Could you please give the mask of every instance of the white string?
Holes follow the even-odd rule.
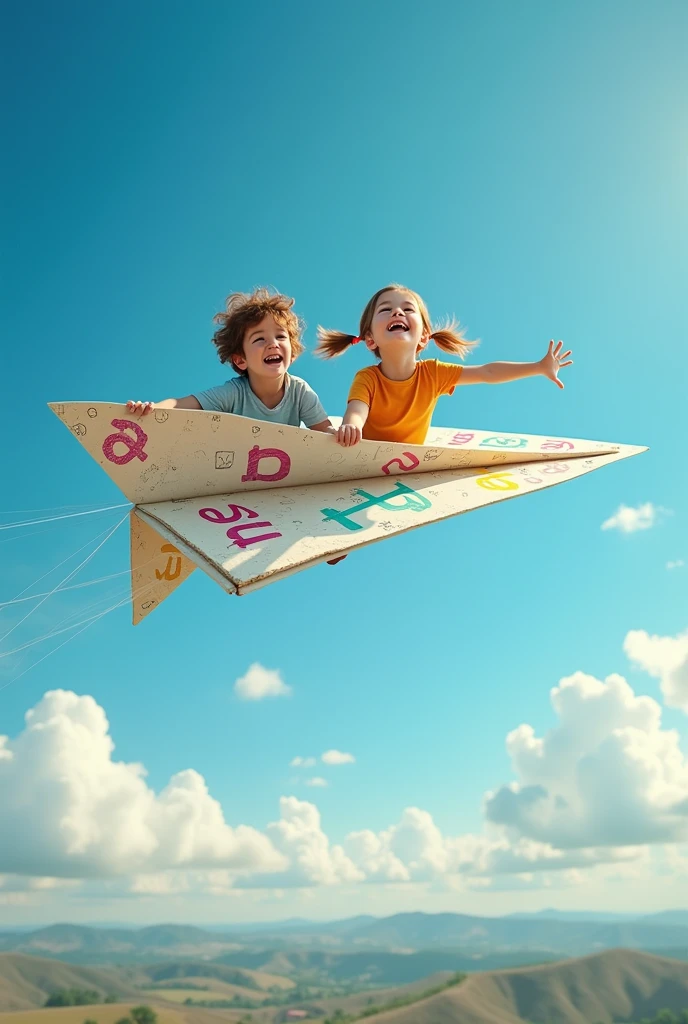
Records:
[[[63,624],[78,615],[96,608],[102,602],[108,599],[108,595],[98,597],[75,611],[71,611],[51,626],[48,632],[23,644],[16,648],[6,652],[0,652],[0,659],[11,655],[50,639],[93,619],[100,613],[95,613],[60,629]],[[134,601],[139,594],[157,585],[157,580],[153,579],[148,582],[144,582],[139,588],[130,591],[127,587],[125,600]],[[124,570],[124,571],[84,584],[71,588],[64,588],[64,590],[70,590],[122,576],[131,576],[134,570]],[[157,559],[156,554],[138,566],[139,570]],[[54,591],[58,593],[62,591]]]
[[[155,585],[156,581],[140,586],[131,596],[128,595],[115,604],[87,620],[83,620],[83,623],[76,623],[68,628],[73,629],[80,625],[83,627],[73,634],[38,660],[30,665],[20,673],[9,680],[0,687],[0,691],[5,689],[73,639],[86,629],[92,624],[111,612],[116,610],[129,602],[134,600]]]
[[[46,527],[45,529],[33,531],[27,534],[17,533],[9,536],[0,540],[0,544],[4,545],[9,543],[27,540],[32,537],[50,532],[55,527]]]
[[[0,515],[8,515],[17,514],[24,515],[37,512],[55,512],[67,509],[89,509],[98,503],[93,502],[89,503],[75,504],[68,505],[16,510],[0,510]]]
[[[55,648],[33,663],[16,676],[15,676],[0,687],[0,691],[5,689],[62,647],[81,633],[92,624],[111,612],[116,610],[121,607],[129,601],[129,595],[116,604],[87,620],[80,630],[74,633]],[[78,623],[73,625],[70,629],[75,629]]]
[[[93,538],[90,539],[74,551],[60,562],[55,565],[48,571],[28,585],[16,595],[14,601],[19,598],[35,585],[40,582],[71,559],[83,549],[101,538],[106,533],[108,527]]]
[[[83,566],[87,564],[119,528],[127,518],[125,515],[107,534],[103,541],[73,570],[62,580],[21,619],[9,630],[0,638],[0,642],[4,641],[12,632],[35,612],[51,596],[70,579],[78,573]]]
[[[26,534],[20,530],[14,532],[10,532],[8,536],[0,539],[0,545],[4,545],[10,543],[18,543],[29,539],[38,535],[53,532],[60,528],[58,523],[53,522],[41,529],[32,530]],[[73,521],[65,523],[65,528],[81,525]],[[104,513],[97,509],[93,511],[100,515],[106,515],[109,513]],[[36,524],[40,524],[43,520],[39,519]]]
[[[54,593],[62,593],[73,590],[85,588],[124,575],[129,575],[132,570],[123,570],[123,571],[71,586],[60,588]],[[48,596],[47,592],[23,597],[19,597],[9,601],[0,602],[0,610],[19,603],[23,603],[43,597]]]
[[[56,516],[20,521],[15,523],[0,525],[0,531],[12,530],[22,527],[31,526],[73,518],[90,515],[126,507],[131,508],[132,504],[127,502],[111,506]]]
[[[85,623],[87,624],[92,621],[100,617],[104,613],[100,612],[85,618],[61,629],[55,629],[44,635],[27,642],[14,649],[0,653],[0,660],[11,656],[54,637],[61,635],[66,632],[68,632]],[[127,595],[124,601],[129,599]]]
[[[104,602],[112,601],[113,593],[107,593],[87,602],[79,608],[70,610],[50,626],[47,632],[42,635],[25,642],[17,648],[7,652],[0,652],[0,658],[14,654],[25,648],[41,643],[78,626],[100,613],[96,609]],[[128,593],[126,586],[122,593]]]

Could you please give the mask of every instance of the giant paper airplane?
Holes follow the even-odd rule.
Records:
[[[329,434],[226,414],[183,410],[158,410],[144,418],[133,418],[123,405],[100,403],[53,403],[50,407],[134,505],[130,515],[133,622],[138,624],[198,566],[228,592],[239,595],[393,535],[500,501],[528,494],[570,480],[646,450],[637,446],[544,436],[495,434],[486,431],[431,428],[424,446],[367,441],[345,449]]]

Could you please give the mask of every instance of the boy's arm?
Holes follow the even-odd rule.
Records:
[[[197,398],[193,395],[189,395],[181,398],[169,398],[157,403],[136,401],[131,400],[127,402],[127,410],[138,416],[147,415],[155,409],[189,409],[200,410],[202,407]]]
[[[332,424],[328,417],[322,421],[318,423],[311,425],[308,429],[322,432],[337,433],[336,428]]]
[[[348,404],[341,426],[337,429],[337,442],[343,446],[354,446],[362,440],[362,430],[369,415],[369,405],[361,400],[350,400]]]
[[[464,367],[457,384],[473,384],[482,383],[495,384],[509,382],[528,377],[541,375],[553,381],[561,390],[565,385],[560,381],[558,376],[559,370],[572,364],[573,360],[564,361],[571,355],[571,350],[562,353],[563,342],[559,341],[555,348],[553,340],[550,340],[547,354],[539,361],[527,363],[503,362],[497,362],[476,366]]]

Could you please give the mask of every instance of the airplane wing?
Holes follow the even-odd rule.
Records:
[[[134,505],[232,492],[336,481],[359,480],[411,471],[419,472],[489,466],[505,462],[517,463],[616,452],[621,446],[603,442],[525,435],[507,435],[494,432],[432,428],[426,445],[409,445],[364,441],[352,448],[341,448],[329,434],[232,415],[192,410],[157,410],[145,417],[132,417],[122,405],[99,403],[50,403],[50,407]]]
[[[120,404],[63,403],[51,407],[135,505],[131,517],[132,597],[134,624],[143,620],[198,566],[228,592],[242,595],[314,565],[392,536],[505,499],[526,495],[567,481],[644,451],[643,447],[567,438],[432,428],[425,446],[364,441],[353,448],[341,448],[331,435],[224,414],[181,410],[160,411],[141,419],[131,419]]]

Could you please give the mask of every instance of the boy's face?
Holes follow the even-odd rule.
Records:
[[[415,298],[404,291],[390,290],[380,296],[375,307],[370,331],[365,338],[369,348],[378,350],[381,355],[391,348],[398,349],[399,346],[408,346],[414,353],[419,346],[423,347],[427,340],[424,336],[423,320]]]
[[[243,355],[237,354],[232,358],[237,369],[248,372],[249,377],[253,376],[274,379],[282,377],[286,372],[291,362],[291,341],[287,328],[275,322],[272,316],[268,313],[260,323],[249,327],[245,332],[243,344]]]

